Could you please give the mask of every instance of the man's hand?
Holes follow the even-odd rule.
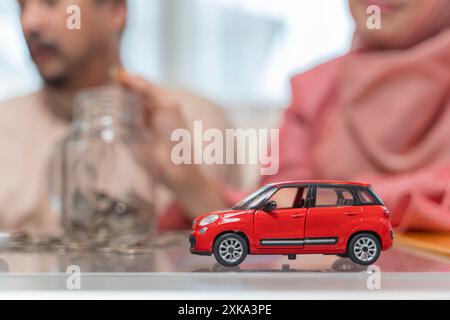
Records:
[[[188,128],[182,112],[182,102],[177,100],[170,92],[149,82],[141,77],[132,75],[123,70],[119,70],[117,77],[121,85],[135,93],[141,98],[145,112],[145,124],[152,134],[152,141],[150,146],[142,149],[140,157],[146,168],[156,181],[165,185],[174,192],[179,202],[189,213],[192,219],[202,213],[212,210],[223,208],[225,204],[218,191],[218,186],[204,175],[197,165],[175,165],[171,159],[171,151],[174,145],[171,141],[172,132],[178,128]]]

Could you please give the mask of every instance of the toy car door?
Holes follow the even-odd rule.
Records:
[[[275,192],[266,202],[266,208],[255,211],[254,224],[255,245],[259,248],[268,248],[272,249],[277,248],[302,248],[304,244],[304,234],[305,222],[307,211],[307,200],[309,189],[308,187],[282,187]],[[271,204],[272,208],[268,209],[267,205]]]
[[[319,250],[333,248],[341,242],[345,240],[352,231],[358,228],[361,223],[362,215],[361,208],[352,189],[344,186],[315,186],[314,197],[313,203],[308,213],[305,230],[305,246],[312,246]]]

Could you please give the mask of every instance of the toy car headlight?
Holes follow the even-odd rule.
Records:
[[[215,222],[216,221],[220,218],[219,217],[218,215],[209,215],[201,220],[199,224],[200,227],[203,227]]]

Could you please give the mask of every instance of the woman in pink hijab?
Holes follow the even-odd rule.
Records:
[[[371,182],[393,212],[393,222],[404,230],[450,231],[450,0],[349,0],[350,8],[356,24],[353,49],[346,55],[292,78],[293,101],[285,116],[281,131],[280,154],[280,171],[278,175],[264,178],[263,183],[283,180],[302,179],[339,179]],[[378,5],[381,10],[381,30],[370,30],[367,26],[367,9],[369,5]]]

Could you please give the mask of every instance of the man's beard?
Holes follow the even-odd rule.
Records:
[[[52,88],[59,89],[61,89],[65,87],[69,82],[69,78],[63,75],[50,78],[47,78],[41,75],[46,85]]]
[[[32,46],[36,47],[37,46],[49,50],[55,54],[60,56],[60,50],[55,42],[48,39],[44,39],[44,37],[38,32],[34,32],[29,34],[26,38],[28,46],[32,52]],[[67,85],[69,81],[68,77],[64,74],[62,74],[50,77],[46,76],[39,70],[39,66],[37,65],[40,74],[46,85],[55,88],[60,89]]]

